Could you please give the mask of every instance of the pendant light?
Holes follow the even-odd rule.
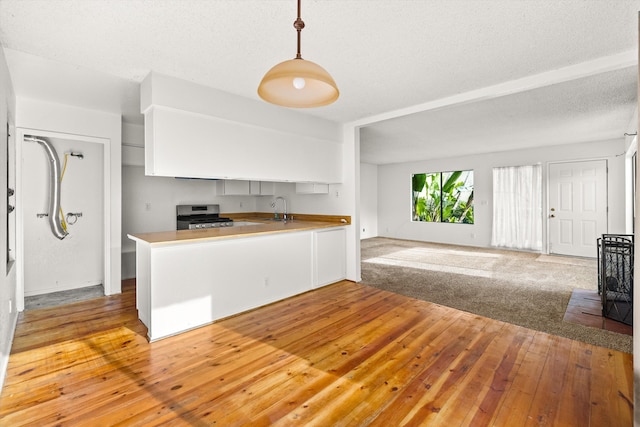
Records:
[[[301,55],[301,32],[305,25],[301,18],[300,7],[300,0],[298,0],[298,16],[293,25],[297,32],[297,54],[295,59],[285,61],[276,65],[265,74],[258,88],[258,94],[265,101],[281,106],[299,108],[319,107],[333,103],[340,96],[336,83],[326,70],[317,64],[303,59]]]

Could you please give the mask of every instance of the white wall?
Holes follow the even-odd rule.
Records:
[[[6,242],[9,237],[5,226],[0,226],[0,269],[0,387],[4,384],[11,345],[17,319],[16,298],[16,267],[14,263],[4,264],[7,257]],[[7,123],[9,123],[10,130],[9,147],[13,153],[15,146],[15,104],[16,100],[3,51],[0,47],[0,139],[2,148],[7,138]],[[7,210],[7,154],[4,147],[0,152],[0,201],[0,217],[3,223]],[[9,216],[15,219],[15,212]],[[12,175],[10,182],[15,180]]]
[[[543,188],[546,188],[548,162],[606,158],[608,162],[609,171],[608,180],[608,202],[609,208],[608,233],[624,233],[625,229],[625,143],[624,139],[567,145],[487,154],[398,164],[382,165],[378,166],[378,231],[379,236],[484,247],[490,246],[492,225],[492,167],[511,166],[539,163],[543,164]],[[423,223],[411,222],[411,174],[419,173],[469,169],[474,171],[475,224]],[[543,212],[547,212],[546,193],[543,198]],[[546,229],[543,235],[546,248]]]
[[[60,241],[51,231],[48,217],[38,217],[42,213],[49,213],[49,176],[50,162],[42,145],[35,142],[22,142],[22,163],[25,173],[22,180],[22,215],[24,227],[24,295],[28,296],[103,284],[104,278],[104,225],[103,144],[56,138],[48,138],[59,158],[61,169],[64,173],[60,188],[63,217],[70,213],[82,213],[76,220],[72,217],[67,225],[68,235]],[[82,153],[83,158],[68,155],[72,152]]]
[[[223,216],[225,211],[231,213],[240,212],[256,212],[256,196],[216,196],[215,180],[179,179],[165,177],[145,176],[143,166],[122,166],[122,246],[123,250],[122,259],[122,279],[135,277],[135,243],[127,238],[127,234],[154,232],[172,230],[176,229],[176,205],[183,204],[219,204]]]
[[[361,163],[360,176],[360,238],[363,239],[378,236],[378,218],[377,214],[378,204],[378,166],[371,164]]]
[[[105,263],[104,286],[106,295],[121,292],[121,155],[122,123],[120,115],[94,110],[18,97],[16,101],[16,126],[21,132],[53,137],[58,136],[72,137],[104,143],[104,171],[108,177],[104,182],[104,199],[105,213],[104,221]],[[18,180],[16,192],[19,198],[21,169],[19,164],[17,171]],[[18,286],[21,286],[23,266],[18,265]],[[21,253],[20,221],[18,227],[18,257]],[[18,207],[21,202],[17,199]]]

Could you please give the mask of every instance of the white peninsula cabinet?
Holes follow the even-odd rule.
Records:
[[[315,270],[314,287],[320,287],[346,278],[346,265],[345,261],[346,249],[346,231],[344,227],[314,231],[315,257]]]
[[[273,223],[252,226],[255,232],[248,231],[251,227],[238,227],[239,231],[234,233],[233,227],[205,230],[146,234],[128,236],[136,242],[137,305],[139,318],[148,327],[148,336],[151,341],[180,333],[232,315],[290,297],[345,278],[345,227],[292,221],[287,223]]]

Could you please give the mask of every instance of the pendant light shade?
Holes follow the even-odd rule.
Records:
[[[269,70],[263,78],[258,89],[259,96],[266,101],[278,105],[297,108],[319,107],[333,103],[339,96],[339,92],[335,82],[326,70],[314,62],[298,59],[293,59],[279,63]]]
[[[324,68],[313,62],[302,59],[300,51],[300,42],[301,30],[305,27],[300,15],[300,0],[298,0],[298,17],[293,26],[297,30],[298,46],[296,58],[279,63],[270,69],[263,78],[258,88],[258,94],[265,101],[281,106],[299,108],[319,107],[333,103],[339,96],[339,91],[334,80]]]

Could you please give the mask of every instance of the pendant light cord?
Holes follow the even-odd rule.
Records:
[[[301,18],[301,0],[298,0],[297,4],[298,8],[297,18],[294,22],[294,27],[297,31],[297,50],[296,59],[302,59],[301,52],[301,32],[305,25]]]

